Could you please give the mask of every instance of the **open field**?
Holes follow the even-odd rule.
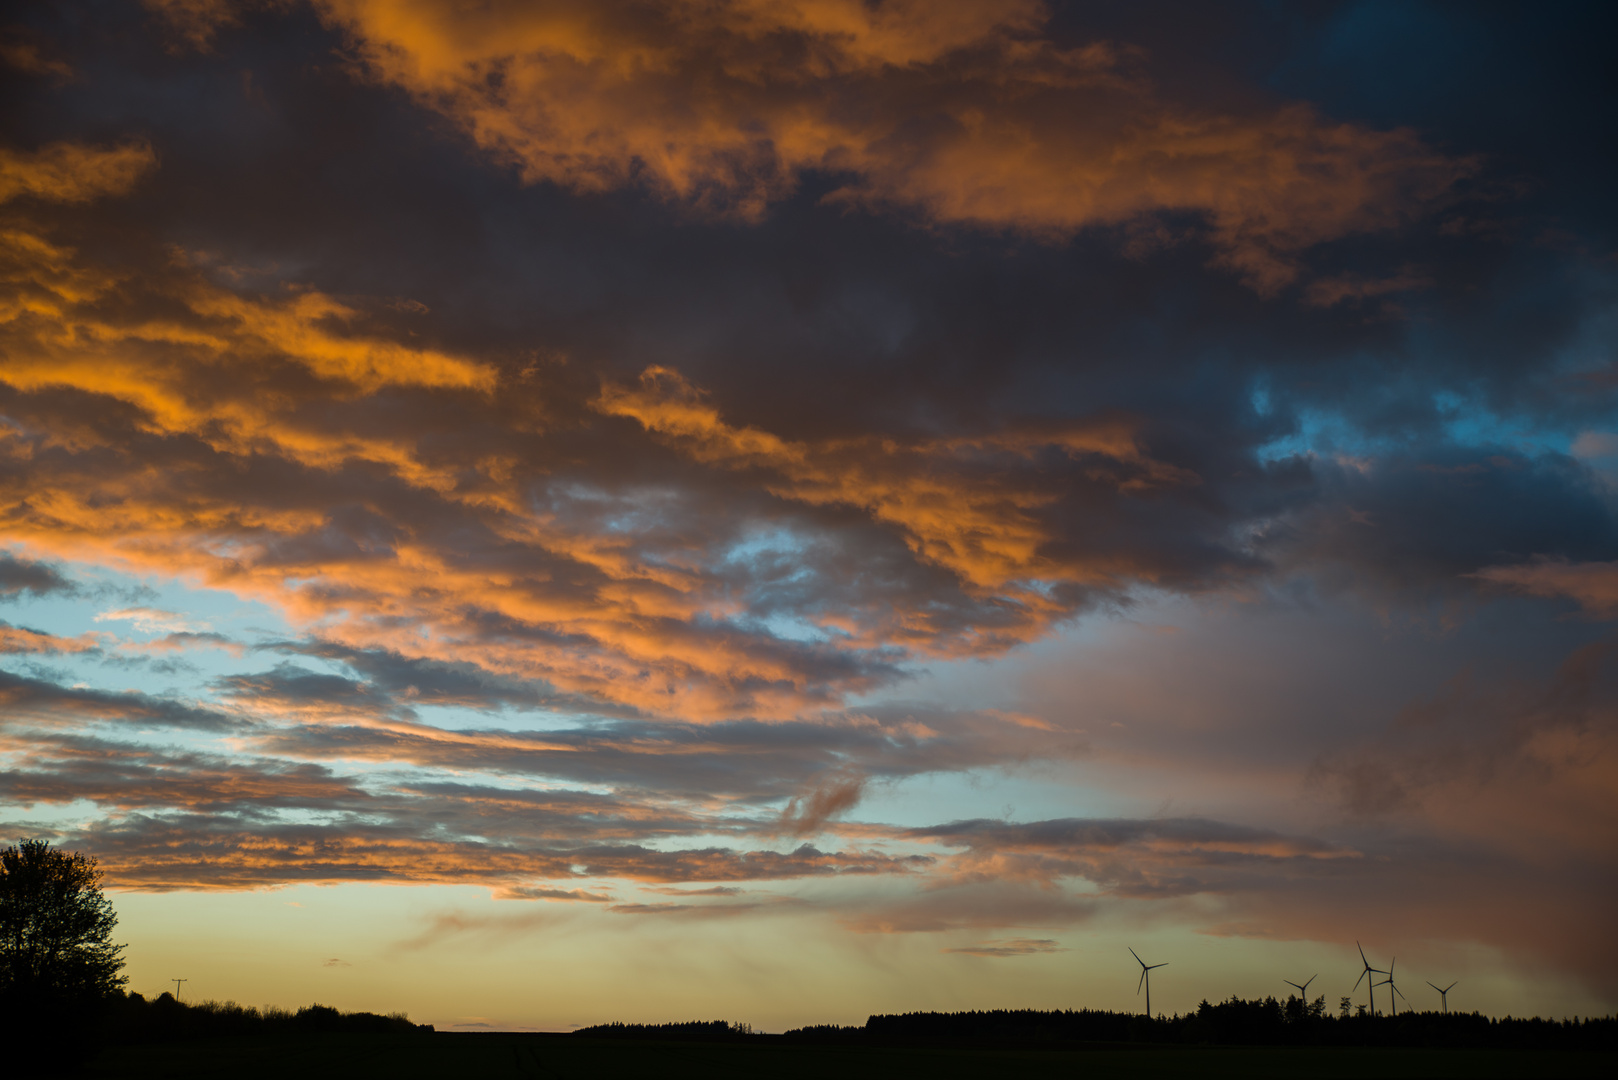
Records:
[[[99,1055],[80,1075],[86,1077],[159,1078],[273,1078],[358,1077],[421,1078],[454,1076],[548,1078],[770,1076],[849,1080],[921,1073],[934,1077],[1026,1076],[1031,1077],[1274,1077],[1278,1078],[1449,1077],[1593,1077],[1613,1075],[1618,1055],[1601,1053],[1470,1050],[1287,1048],[1200,1048],[1080,1046],[1069,1049],[1020,1050],[982,1047],[913,1048],[806,1045],[763,1037],[728,1043],[600,1040],[553,1034],[500,1034],[440,1033],[428,1035],[325,1035],[293,1040],[244,1039],[113,1048]]]

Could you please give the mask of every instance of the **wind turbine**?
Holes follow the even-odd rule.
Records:
[[[1386,985],[1390,987],[1389,995],[1391,1014],[1396,1016],[1397,1010],[1397,998],[1404,998],[1402,992],[1398,990],[1394,982],[1393,970],[1396,966],[1396,956],[1390,964],[1390,970],[1386,973],[1389,977],[1378,985]]]
[[[1142,974],[1137,986],[1137,996],[1144,985],[1146,993],[1146,1015],[1151,1018],[1150,1002],[1149,971],[1163,966],[1167,966],[1167,962],[1155,965],[1146,965],[1133,950],[1131,946],[1129,950],[1142,968]]]
[[[1361,982],[1374,973],[1388,974],[1388,972],[1370,966],[1363,952],[1363,947],[1356,943],[1362,958],[1362,964],[1364,968],[1360,977],[1355,984],[1354,989],[1357,989]],[[1375,1017],[1374,1000],[1374,987],[1377,985],[1373,977],[1368,984],[1368,994],[1371,1016]]]
[[[1299,991],[1300,997],[1306,1007],[1308,1002],[1307,995],[1307,988],[1309,984],[1313,982],[1319,975],[1314,975],[1302,985],[1287,980],[1283,980],[1287,985],[1295,987]]]
[[[1447,992],[1454,987],[1457,983],[1452,981],[1449,987],[1440,988],[1430,982],[1426,983],[1440,993],[1444,1013],[1447,1014]]]

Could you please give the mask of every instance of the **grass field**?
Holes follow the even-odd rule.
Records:
[[[228,1077],[237,1080],[253,1078],[387,1077],[572,1078],[798,1077],[831,1080],[922,1075],[930,1077],[1060,1077],[1064,1078],[1173,1077],[1378,1078],[1405,1077],[1606,1077],[1618,1074],[1618,1054],[1474,1050],[1107,1047],[1051,1050],[805,1046],[763,1038],[727,1043],[597,1040],[564,1035],[439,1033],[428,1035],[328,1035],[277,1041],[247,1039],[115,1048],[102,1053],[79,1075],[87,1077],[152,1078]]]

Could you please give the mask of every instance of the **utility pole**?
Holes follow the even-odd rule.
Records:
[[[172,979],[176,984],[176,1002],[180,1002],[180,984],[186,981],[190,981],[187,979]]]

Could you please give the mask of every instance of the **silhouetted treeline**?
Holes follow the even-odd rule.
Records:
[[[383,1015],[366,1012],[344,1012],[317,1003],[294,1011],[272,1007],[260,1009],[229,1002],[206,1001],[194,1004],[178,1002],[170,993],[165,992],[152,1001],[135,992],[106,1002],[99,1029],[103,1040],[114,1043],[139,1043],[248,1036],[269,1037],[296,1036],[314,1033],[384,1033],[433,1032],[432,1026],[414,1024],[402,1013]]]
[[[93,999],[63,1000],[59,998],[20,999],[15,996],[0,998],[10,1031],[29,1033],[27,1038],[12,1039],[0,1059],[0,1076],[6,1076],[6,1066],[17,1065],[19,1077],[69,1072],[108,1045],[167,1042],[243,1036],[277,1039],[332,1032],[433,1032],[432,1026],[412,1024],[402,1013],[386,1016],[365,1012],[346,1012],[316,1004],[294,1011],[271,1007],[257,1009],[230,1002],[180,1003],[167,991],[151,1001],[140,994],[116,992]]]
[[[576,1029],[572,1034],[608,1038],[631,1039],[674,1039],[712,1041],[729,1039],[753,1034],[751,1025],[728,1023],[722,1020],[655,1024],[629,1024],[615,1022]]]
[[[1203,1001],[1193,1013],[1155,1017],[1097,1010],[1001,1010],[952,1013],[915,1013],[870,1016],[863,1027],[814,1026],[788,1031],[784,1037],[804,1042],[919,1044],[962,1042],[1029,1045],[1083,1042],[1304,1046],[1379,1046],[1524,1049],[1618,1050],[1618,1017],[1561,1020],[1493,1018],[1474,1013],[1407,1012],[1396,1015],[1327,1014],[1323,997],[1307,1003],[1294,996],[1283,1002],[1273,997],[1251,1001],[1233,997],[1217,1004]]]

